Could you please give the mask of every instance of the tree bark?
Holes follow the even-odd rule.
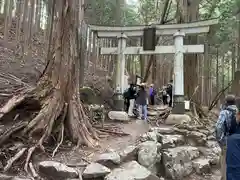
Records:
[[[21,28],[20,30],[21,24],[21,9],[22,5],[21,4],[21,0],[17,0],[16,3],[16,40],[17,42],[20,40]]]
[[[6,0],[4,6],[4,13],[5,17],[4,28],[4,41],[8,41],[8,37],[9,25],[8,27],[9,23],[9,11],[10,7],[9,9],[10,4],[9,6],[10,1],[8,0]]]

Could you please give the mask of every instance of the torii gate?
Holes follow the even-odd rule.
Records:
[[[120,85],[121,92],[123,93],[124,81],[123,76],[124,78],[125,60],[125,55],[138,55],[143,54],[147,55],[154,54],[175,54],[174,59],[174,76],[173,74],[174,85],[173,114],[182,114],[185,112],[184,95],[184,80],[183,57],[185,53],[204,53],[204,45],[183,45],[183,39],[185,35],[191,35],[195,34],[208,33],[211,25],[219,24],[217,19],[213,19],[211,20],[180,24],[160,25],[142,26],[118,27],[111,27],[90,25],[90,30],[97,33],[98,38],[109,38],[118,37],[118,48],[113,47],[111,48],[102,47],[99,54],[105,55],[109,55],[114,54],[118,55],[118,61],[120,61],[120,71],[117,71],[117,76],[118,78],[116,83]],[[144,28],[152,27],[156,28],[156,36],[173,35],[174,39],[174,46],[156,46],[155,51],[144,51],[142,47],[127,47],[126,44],[127,37],[143,37]]]

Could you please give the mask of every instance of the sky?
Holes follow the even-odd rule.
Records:
[[[127,4],[134,4],[139,0],[126,0]]]

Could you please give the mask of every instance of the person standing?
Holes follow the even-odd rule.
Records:
[[[162,92],[162,96],[163,104],[164,106],[168,104],[168,95],[166,90],[166,86],[163,86]]]
[[[142,83],[139,88],[139,90],[137,94],[137,96],[136,103],[137,103],[139,107],[138,106],[139,110],[139,118],[141,119],[145,119],[143,120],[147,121],[147,100],[148,96],[147,98],[147,93],[145,89],[146,89],[146,85],[143,83]]]
[[[135,84],[130,84],[130,86],[128,90],[129,98],[129,102],[128,115],[130,116],[134,116],[133,110],[134,108],[135,99],[136,91],[134,85]]]
[[[155,98],[156,92],[154,88],[154,86],[155,85],[151,84],[149,90],[150,104],[151,105],[155,105]]]
[[[226,172],[227,168],[226,167],[226,151],[227,139],[228,137],[236,132],[237,124],[236,118],[237,108],[234,95],[230,95],[226,96],[224,105],[223,105],[219,115],[218,120],[215,127],[215,133],[216,139],[218,143],[221,148],[221,158],[220,162],[221,166],[222,180],[226,180],[227,173]]]
[[[129,93],[128,89],[126,89],[123,94],[124,100],[124,111],[128,113],[129,105],[130,107]]]
[[[227,137],[227,141],[226,156],[226,179],[229,180],[236,180],[240,179],[240,138],[240,123],[239,125],[240,119],[240,97],[236,98],[236,102],[237,112],[236,117],[237,127],[235,128],[233,128],[233,134]],[[235,121],[234,121],[230,124],[234,125]]]
[[[172,107],[173,91],[173,80],[170,80],[170,81],[167,86],[167,90],[166,88],[167,93],[170,98],[169,105],[169,107]]]

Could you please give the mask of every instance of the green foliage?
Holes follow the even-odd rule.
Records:
[[[211,54],[215,54],[212,60],[214,65],[216,63],[216,46],[219,50],[219,59],[223,58],[228,53],[232,51],[232,45],[236,43],[236,41],[238,34],[238,25],[237,12],[240,12],[240,0],[201,0],[199,14],[199,19],[204,20],[214,18],[219,18],[219,24],[213,27],[213,32],[209,38],[209,43],[211,44],[210,51]],[[164,6],[165,0],[137,0],[136,3],[126,4],[122,10],[124,15],[124,25],[130,25],[143,24],[158,23],[161,17],[163,8]],[[117,19],[116,14],[117,6],[117,0],[89,0],[87,2],[89,7],[86,11],[86,17],[88,17],[88,23],[94,24],[111,25],[115,25]],[[174,19],[176,15],[177,5],[173,0],[168,15],[168,19]],[[229,75],[228,71],[231,67],[230,61],[231,57],[228,57],[222,66],[226,66],[226,72],[220,73],[228,79],[230,79],[226,77]]]
[[[120,7],[117,7],[117,5],[116,0],[89,0],[88,3],[87,7],[88,7],[85,13],[87,18],[88,23],[93,24],[108,25],[112,25],[116,24],[116,18],[117,20],[116,13],[116,9]],[[125,8],[122,9],[124,16],[124,21],[125,25],[128,25],[139,24],[138,21],[138,15],[133,5],[126,5]]]

